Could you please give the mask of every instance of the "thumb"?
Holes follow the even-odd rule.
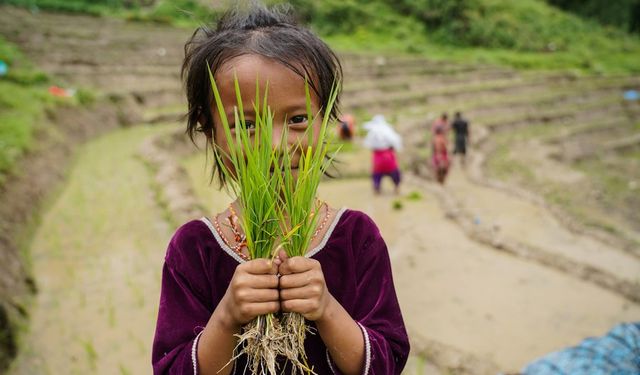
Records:
[[[276,259],[280,262],[278,263],[279,267],[278,272],[281,274],[283,274],[284,268],[283,270],[282,264],[289,258],[286,252],[282,248],[278,253],[276,257]]]
[[[289,258],[285,250],[284,249],[280,249],[277,256],[280,261],[283,262],[287,260]]]

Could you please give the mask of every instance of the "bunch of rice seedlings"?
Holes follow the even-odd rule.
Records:
[[[297,175],[293,173],[292,164],[292,152],[283,152],[280,158],[282,171],[281,214],[282,233],[287,233],[287,240],[282,242],[282,246],[289,257],[305,255],[315,235],[320,218],[321,209],[323,205],[316,199],[319,183],[324,173],[331,163],[332,159],[329,155],[330,141],[327,133],[329,116],[338,93],[335,86],[331,93],[329,103],[324,112],[317,139],[314,139],[314,132],[313,125],[319,114],[312,113],[309,86],[305,83],[308,128],[306,129],[307,143],[305,148],[301,144],[294,146],[301,155],[297,167]],[[284,313],[281,318],[281,325],[284,333],[286,356],[293,365],[293,372],[311,373],[312,371],[308,366],[304,346],[306,335],[309,330],[302,315],[297,313]]]
[[[227,142],[227,152],[214,144],[214,154],[218,161],[220,171],[225,177],[232,193],[238,200],[241,207],[240,224],[246,238],[246,245],[251,259],[273,258],[277,241],[281,240],[279,213],[280,178],[272,173],[272,167],[277,164],[277,155],[272,145],[273,117],[267,106],[266,95],[262,104],[259,96],[260,88],[256,84],[255,117],[255,129],[247,129],[238,82],[235,78],[235,88],[237,103],[234,113],[235,129],[231,128],[225,113],[216,83],[209,68],[209,74],[218,114],[222,123]],[[246,353],[248,357],[248,367],[253,374],[267,374],[275,375],[277,369],[276,356],[284,354],[281,324],[274,314],[266,314],[258,317],[243,327],[243,332],[239,336],[236,358]],[[225,161],[230,162],[232,169],[226,166]]]
[[[232,192],[239,201],[242,211],[240,225],[246,237],[246,243],[251,259],[267,258],[272,259],[280,248],[284,248],[288,256],[304,256],[314,236],[321,207],[316,200],[317,189],[321,178],[332,159],[328,156],[329,144],[327,134],[329,115],[337,96],[337,89],[332,90],[328,107],[324,111],[318,138],[314,139],[313,123],[319,114],[312,114],[309,86],[305,81],[308,128],[305,135],[308,141],[306,148],[302,150],[302,145],[294,145],[293,149],[273,147],[273,115],[267,104],[267,87],[264,96],[260,98],[260,86],[256,82],[256,97],[254,102],[255,127],[252,131],[246,128],[241,94],[236,77],[235,88],[237,103],[234,114],[236,127],[232,131],[225,113],[214,77],[209,69],[209,76],[217,108],[227,141],[228,151],[215,146],[215,156]],[[291,363],[293,373],[314,373],[307,363],[304,344],[308,328],[302,315],[295,313],[284,313],[279,318],[272,314],[260,316],[244,327],[238,343],[239,352],[234,359],[243,354],[248,355],[248,367],[253,374],[277,374],[277,356],[284,356]],[[301,151],[296,177],[292,168],[292,151]],[[281,142],[286,145],[287,129],[285,125]],[[229,161],[233,168],[226,168],[225,160]]]

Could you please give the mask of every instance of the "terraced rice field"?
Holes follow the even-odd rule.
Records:
[[[373,197],[367,176],[369,154],[357,145],[343,155],[342,178],[325,182],[320,195],[335,205],[364,210],[376,220],[390,248],[397,291],[414,346],[405,374],[488,373],[516,370],[539,355],[573,344],[587,336],[601,334],[616,323],[640,317],[640,194],[640,127],[640,104],[621,100],[623,90],[640,87],[640,77],[583,77],[573,73],[520,72],[500,67],[451,64],[414,57],[383,57],[343,53],[345,73],[344,111],[355,113],[360,123],[377,113],[384,113],[403,135],[407,147],[401,155],[405,179],[402,195]],[[144,373],[148,370],[161,266],[166,242],[174,229],[175,206],[159,204],[157,197],[190,194],[203,215],[225,207],[228,198],[208,186],[208,175],[202,155],[182,156],[172,149],[184,170],[187,188],[166,193],[166,177],[146,168],[137,153],[146,138],[183,130],[177,120],[183,111],[179,73],[182,46],[190,31],[90,17],[28,13],[3,6],[0,13],[0,34],[19,44],[33,61],[63,84],[90,88],[113,99],[130,103],[128,116],[145,126],[120,130],[82,146],[70,170],[68,182],[45,214],[30,251],[39,291],[31,313],[31,330],[23,335],[23,351],[11,373],[20,374],[37,373]],[[433,184],[428,169],[428,126],[441,111],[462,110],[471,123],[473,145],[465,168],[456,163],[444,188]]]

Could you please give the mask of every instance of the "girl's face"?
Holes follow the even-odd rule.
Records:
[[[254,103],[256,96],[256,81],[259,82],[261,101],[265,94],[265,90],[268,84],[267,103],[273,113],[273,145],[283,150],[288,150],[291,154],[292,166],[294,173],[300,159],[301,150],[306,148],[308,141],[305,131],[309,126],[313,126],[313,143],[317,143],[322,117],[317,115],[313,124],[308,123],[304,79],[282,64],[259,55],[242,55],[229,60],[220,67],[216,73],[215,78],[220,94],[222,103],[233,134],[234,120],[234,109],[237,105],[237,101],[234,82],[236,76],[242,97],[244,114],[247,128],[255,125]],[[222,123],[215,105],[210,109],[213,115],[214,137],[213,142],[228,153],[227,141]],[[312,114],[317,114],[320,109],[319,99],[310,88]],[[287,137],[284,141],[282,137],[286,126],[288,129]]]

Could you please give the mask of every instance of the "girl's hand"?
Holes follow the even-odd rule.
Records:
[[[324,277],[320,263],[316,260],[299,256],[291,258],[287,258],[285,252],[281,252],[279,257],[282,263],[279,267],[280,279],[280,297],[281,307],[283,311],[299,313],[309,320],[314,321],[318,320],[322,318],[331,300],[331,296],[327,289]]]
[[[256,317],[268,313],[274,313],[280,310],[277,270],[281,260],[276,258],[272,263],[266,259],[258,259],[246,262],[237,266],[228,288],[220,304],[223,308],[225,325],[232,330],[236,330]]]

